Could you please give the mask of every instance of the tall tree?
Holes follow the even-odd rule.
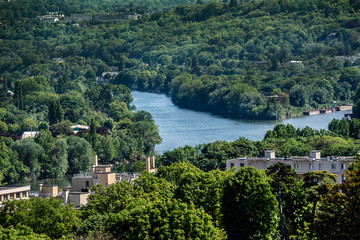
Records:
[[[360,233],[358,229],[360,218],[360,162],[359,164],[360,155],[358,154],[355,161],[349,170],[345,172],[344,176],[346,180],[344,182],[333,187],[327,195],[325,195],[318,210],[316,217],[314,231],[315,229],[315,236],[319,239],[360,239]]]
[[[40,145],[36,143],[35,143],[33,139],[23,139],[13,143],[11,146],[12,150],[16,151],[18,153],[19,157],[24,164],[30,168],[29,178],[36,178],[40,176],[41,168],[41,158],[44,153],[44,148]]]
[[[310,216],[309,237],[312,240],[314,236],[314,227],[315,217],[317,205],[323,198],[327,194],[328,194],[331,188],[336,182],[337,177],[336,174],[329,173],[325,170],[321,171],[314,171],[305,173],[305,176],[304,180],[305,184],[304,185],[307,189],[308,200],[312,203],[312,211]]]
[[[52,100],[49,105],[48,119],[50,124],[54,124],[62,121],[64,116],[64,112],[58,99],[54,100]]]
[[[88,171],[90,166],[93,161],[93,151],[91,145],[85,139],[73,136],[70,136],[66,141],[68,148],[68,157],[69,171],[72,173],[77,173],[81,171],[85,171],[84,172]]]
[[[305,221],[306,211],[308,208],[308,204],[305,190],[303,186],[303,180],[301,176],[297,174],[291,166],[287,164],[279,162],[267,168],[265,172],[271,179],[272,192],[277,198],[279,203],[280,221],[280,231],[284,239],[303,236],[305,238],[306,226]]]
[[[269,180],[263,172],[252,167],[242,167],[234,175],[229,177],[225,182],[222,203],[223,223],[229,239],[238,239],[271,238],[278,226],[278,210],[276,198],[271,191],[271,187],[268,181]]]

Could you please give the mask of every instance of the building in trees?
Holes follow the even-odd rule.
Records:
[[[39,131],[26,131],[22,134],[21,139],[30,138],[35,138],[36,135],[39,134]]]
[[[101,184],[104,187],[114,184],[117,180],[116,179],[116,173],[110,171],[112,166],[108,165],[98,165],[98,160],[97,156],[94,156],[94,161],[90,168],[90,172],[86,173],[81,172],[75,175],[72,179],[72,187],[64,190],[63,196],[64,204],[75,203],[76,207],[87,204],[87,199],[90,193],[90,188],[97,184]]]
[[[30,189],[30,185],[20,186],[22,185],[3,185],[5,186],[0,186],[0,207],[2,206],[2,202],[9,201],[7,200],[22,199],[28,199],[28,193]]]
[[[337,182],[340,183],[345,180],[344,175],[343,175],[345,171],[354,160],[354,157],[345,157],[341,156],[337,157],[333,156],[332,157],[322,158],[320,151],[316,150],[310,151],[309,157],[305,156],[298,156],[281,158],[275,156],[275,150],[266,150],[264,157],[247,157],[232,159],[226,161],[226,169],[231,169],[234,167],[238,169],[242,167],[252,166],[258,169],[265,169],[274,164],[280,162],[290,165],[295,169],[298,174],[303,174],[307,172],[318,170],[326,170],[337,175]]]

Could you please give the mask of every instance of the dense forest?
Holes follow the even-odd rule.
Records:
[[[40,75],[54,79],[54,73],[67,74],[71,81],[92,81],[95,76],[100,76],[102,72],[110,71],[111,66],[116,66],[120,74],[106,76],[108,81],[145,91],[156,91],[170,94],[174,103],[180,106],[241,118],[260,119],[275,119],[277,111],[278,116],[284,116],[289,110],[296,114],[307,108],[316,108],[341,102],[357,102],[358,80],[360,75],[358,55],[359,39],[359,4],[355,1],[279,1],[275,0],[244,2],[231,1],[213,2],[206,4],[200,0],[196,6],[181,6],[148,14],[144,14],[136,20],[112,22],[100,22],[95,19],[88,21],[79,21],[80,27],[75,27],[69,22],[46,23],[36,20],[36,16],[44,14],[48,11],[60,11],[68,13],[66,7],[83,9],[80,13],[87,13],[86,8],[78,7],[89,2],[93,3],[94,15],[104,11],[96,1],[68,2],[52,2],[47,9],[46,0],[40,9],[33,7],[34,1],[19,1],[0,4],[0,16],[1,22],[0,37],[2,41],[0,63],[0,74],[8,79],[9,89],[14,88],[16,79]],[[66,61],[54,70],[52,58],[62,58]],[[69,70],[76,65],[80,67],[75,70]]]

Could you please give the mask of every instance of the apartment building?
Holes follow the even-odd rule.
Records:
[[[345,171],[354,160],[354,158],[349,156],[343,157],[344,156],[321,157],[321,152],[317,150],[310,151],[309,156],[297,156],[281,158],[276,156],[274,150],[266,150],[263,157],[247,157],[232,159],[226,161],[226,169],[237,168],[251,166],[261,170],[265,169],[274,164],[280,162],[290,165],[295,169],[298,174],[303,174],[310,171],[319,170],[326,170],[337,175],[337,182],[340,183],[345,180],[344,175],[343,175]]]
[[[17,199],[15,200],[24,199],[28,199],[29,197],[29,195],[30,185],[2,185],[4,186],[0,186],[0,208],[2,204],[2,203],[9,200],[12,200]]]

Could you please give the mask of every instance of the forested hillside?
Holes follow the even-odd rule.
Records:
[[[1,3],[1,25],[0,36],[2,40],[1,50],[4,54],[0,58],[0,73],[8,78],[9,89],[15,88],[14,80],[26,76],[42,75],[51,78],[52,72],[51,59],[55,57],[65,58],[65,63],[60,65],[68,74],[70,79],[84,81],[84,77],[91,80],[113,65],[119,68],[119,75],[108,79],[115,84],[124,84],[129,87],[147,91],[157,91],[169,93],[175,103],[179,106],[242,118],[275,119],[276,110],[282,117],[288,109],[297,112],[305,106],[320,107],[333,101],[350,102],[357,99],[356,93],[360,72],[358,68],[359,30],[359,4],[355,1],[273,1],[234,2],[214,2],[192,6],[183,6],[142,16],[137,20],[115,22],[81,21],[79,27],[74,27],[68,22],[46,23],[35,20],[35,15],[48,11],[79,12],[76,10],[66,11],[67,2],[58,3],[54,2],[48,7],[30,14],[24,7],[35,2]],[[90,63],[87,68],[71,73],[67,66],[83,64],[85,60],[92,63],[101,61],[102,68],[95,67]],[[105,10],[105,5],[93,4],[94,15]],[[41,6],[47,6],[45,2],[39,1]],[[78,6],[78,2],[74,2],[73,7]]]
[[[88,169],[96,153],[103,164],[113,163],[119,171],[141,171],[144,166],[142,159],[145,154],[153,154],[154,146],[161,141],[157,127],[149,112],[135,110],[129,88],[168,93],[177,105],[241,118],[274,119],[276,112],[281,116],[288,110],[296,111],[337,101],[355,102],[354,113],[360,117],[360,69],[359,50],[360,2],[353,0],[309,0],[217,1],[112,1],[88,0],[80,1],[16,0],[0,4],[0,184],[24,182],[38,178],[60,177]],[[356,155],[354,163],[345,171],[343,184],[335,184],[336,175],[323,171],[312,171],[301,176],[289,165],[278,163],[264,170],[246,167],[224,171],[226,159],[245,156],[262,156],[264,150],[274,149],[277,156],[306,155],[313,149],[321,150],[322,156],[354,155],[359,151],[360,119],[332,120],[328,130],[296,129],[292,126],[280,124],[266,134],[261,142],[240,138],[234,142],[218,141],[193,147],[187,146],[166,152],[157,158],[158,170],[156,174],[144,173],[132,183],[125,181],[104,188],[100,185],[94,186],[87,205],[78,210],[56,198],[3,201],[0,211],[0,239],[263,239],[359,239],[360,155]],[[62,17],[53,23],[41,21],[37,17],[53,11],[69,17],[73,14],[90,14],[90,19],[65,21]],[[123,11],[143,14],[136,19],[127,20],[115,17]],[[19,139],[23,131],[36,131],[35,138]],[[78,124],[89,126],[76,133],[69,127]],[[110,21],[96,16],[111,16]]]

